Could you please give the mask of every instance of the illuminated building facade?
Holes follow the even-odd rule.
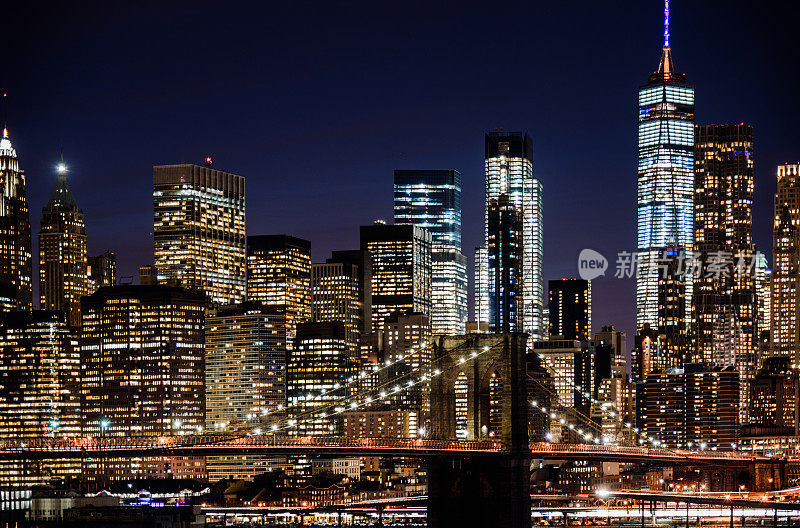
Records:
[[[757,372],[752,381],[750,417],[750,425],[756,428],[762,428],[764,433],[776,436],[797,436],[800,425],[800,379],[798,371],[790,367],[791,358],[778,356],[764,359],[762,368]]]
[[[488,332],[489,314],[489,288],[488,251],[486,246],[475,247],[474,262],[474,311],[475,325],[479,330],[483,325]]]
[[[292,348],[298,324],[312,320],[312,281],[311,242],[288,235],[260,235],[247,237],[247,297],[249,301],[259,302],[267,306],[282,307],[286,315],[287,347]]]
[[[286,406],[286,333],[285,316],[282,309],[249,301],[242,304],[223,307],[212,311],[206,316],[205,337],[206,430],[217,431],[246,423],[255,424],[262,422],[266,426],[283,414]]]
[[[289,434],[295,434],[299,436],[314,435],[331,435],[342,434],[342,413],[345,409],[345,404],[340,400],[348,395],[347,378],[357,373],[358,365],[358,358],[347,344],[344,324],[338,321],[326,322],[301,323],[298,327],[295,345],[289,355],[287,378],[290,425]]]
[[[195,434],[205,426],[204,320],[206,301],[203,293],[163,285],[147,286],[124,285],[100,288],[97,292],[82,299],[81,365],[83,370],[81,407],[83,435],[98,436],[102,433],[111,436],[150,436],[184,434]]]
[[[462,254],[461,237],[461,174],[455,170],[394,170],[394,224],[411,224],[430,230],[432,242],[432,294],[431,325],[434,334],[458,334],[463,333],[468,314],[466,257]]]
[[[39,287],[40,305],[42,309],[63,311],[67,317],[67,322],[73,326],[80,326],[80,298],[88,293],[87,274],[87,243],[84,216],[68,186],[66,178],[67,169],[62,160],[58,167],[58,179],[54,190],[47,205],[43,208],[39,236]]]
[[[209,160],[207,167],[189,164],[154,166],[153,171],[154,224],[154,254],[159,282],[179,285],[190,290],[204,292],[212,303],[219,304],[239,303],[244,300],[246,283],[245,181],[243,177],[212,169]]]
[[[791,357],[792,368],[800,368],[800,230],[800,164],[788,164],[777,167],[777,191],[775,197],[773,240],[773,271],[771,281],[771,338],[773,355]]]
[[[76,330],[68,325],[61,311],[8,311],[0,328],[0,439],[18,439],[48,437],[72,437],[80,435],[80,350]],[[18,487],[66,482],[81,475],[81,460],[52,460],[32,461],[0,461],[0,482],[7,487]]]
[[[510,202],[508,195],[504,194],[497,199],[492,199],[488,207],[487,226],[488,226],[487,247],[488,263],[487,261],[489,330],[493,333],[519,332],[523,330],[524,319],[523,314],[524,285],[523,268],[523,229],[522,218],[517,207]]]
[[[564,339],[585,341],[589,340],[591,333],[592,315],[591,294],[591,282],[583,279],[563,279],[549,281],[548,287],[549,297],[549,317],[550,329],[548,334],[552,337],[559,336]]]
[[[672,448],[687,447],[714,450],[731,450],[738,440],[739,430],[739,373],[732,367],[707,367],[701,364],[689,364],[683,369],[672,369],[648,374],[646,384],[646,434],[654,439],[655,445]]]
[[[669,11],[667,6],[665,13],[664,43],[658,70],[649,76],[647,84],[640,87],[638,98],[638,161],[637,234],[638,262],[637,289],[637,330],[643,328],[644,324],[657,325],[659,269],[659,260],[668,246],[676,248],[680,251],[691,250],[694,242],[694,219],[693,198],[694,176],[694,88],[686,83],[686,76],[674,70],[669,39]],[[690,317],[692,289],[691,276],[685,276],[685,317]]]
[[[695,130],[695,190],[694,200],[695,224],[695,251],[706,267],[706,271],[695,278],[693,289],[692,343],[691,352],[694,361],[735,367],[739,372],[742,392],[740,402],[741,420],[746,424],[750,382],[754,373],[758,343],[758,323],[755,270],[751,264],[756,255],[752,235],[753,174],[753,127],[745,124],[697,126]],[[728,260],[729,270],[725,273],[709,273],[708,265],[723,258]],[[744,266],[733,266],[738,259]]]
[[[360,227],[361,249],[370,253],[372,260],[372,329],[382,329],[387,319],[396,312],[405,313],[419,312],[430,316],[432,309],[431,280],[432,272],[432,249],[431,234],[428,230],[412,225],[388,225],[378,223]]]
[[[431,333],[430,319],[424,314],[415,313],[402,315],[398,313],[388,318],[383,326],[383,351],[382,360],[394,363],[391,367],[383,371],[378,381],[382,384],[395,380],[402,382],[419,379],[420,375],[429,375],[432,364]],[[410,388],[387,400],[392,409],[397,409],[414,411],[417,416],[426,416],[429,411],[429,400],[428,393],[430,386],[426,383]],[[412,424],[413,427],[421,424]]]
[[[314,322],[341,321],[345,326],[348,343],[354,350],[358,349],[360,336],[364,330],[366,317],[370,310],[371,298],[369,291],[369,283],[364,279],[371,273],[371,266],[364,258],[364,252],[355,252],[362,255],[357,264],[349,259],[329,259],[324,263],[312,264],[312,281],[313,297],[312,314]],[[365,265],[370,266],[366,277],[362,269]]]
[[[67,325],[63,313],[56,311],[38,311],[17,311],[8,313],[0,329],[0,420],[0,439],[21,438],[76,436],[80,435],[80,352],[77,333]]]
[[[88,270],[88,294],[94,293],[98,288],[106,286],[114,286],[117,282],[117,264],[116,253],[108,251],[96,256],[90,256],[87,258]]]
[[[687,333],[686,296],[687,279],[680,265],[678,249],[674,246],[666,249],[662,255],[666,255],[667,263],[659,270],[660,276],[657,286],[657,325],[658,339],[656,353],[651,356],[651,370],[660,371],[675,368],[682,368],[686,362],[689,346]]]
[[[517,284],[521,289],[521,301],[517,301],[520,313],[521,330],[531,334],[531,342],[541,338],[545,331],[543,319],[544,287],[543,282],[543,240],[542,183],[533,175],[533,152],[532,139],[524,132],[490,132],[485,135],[485,227],[486,253],[478,251],[476,255],[489,261],[475,264],[478,271],[486,270],[487,282],[483,287],[486,292],[476,293],[476,299],[489,306],[488,314],[490,331],[503,326],[491,320],[498,314],[491,309],[491,246],[490,213],[494,207],[506,207],[498,201],[504,196],[515,211],[515,222],[521,225],[521,238],[515,233],[522,257],[521,270],[521,280]],[[477,282],[485,275],[476,272]],[[482,307],[479,315],[484,316]]]
[[[772,271],[768,268],[768,263],[764,254],[759,252],[756,257],[755,274],[755,285],[757,305],[757,325],[759,340],[763,345],[769,343],[769,334],[771,326],[771,279]]]
[[[31,228],[25,175],[19,164],[16,152],[9,138],[8,130],[4,127],[0,145],[0,173],[2,193],[0,200],[0,283],[13,285],[15,292],[15,308],[22,310],[32,310],[32,251]]]

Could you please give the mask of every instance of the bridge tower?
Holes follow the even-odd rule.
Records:
[[[470,439],[495,439],[505,447],[504,453],[469,457],[455,455],[435,457],[428,461],[428,524],[433,528],[455,526],[474,527],[530,528],[530,453],[529,448],[526,361],[526,342],[529,335],[522,333],[474,334],[440,337],[434,342],[433,355],[434,363],[443,373],[433,378],[431,384],[431,405],[430,438],[443,440]],[[473,353],[478,354],[474,359],[469,359]]]

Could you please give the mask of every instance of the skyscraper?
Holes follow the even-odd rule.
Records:
[[[204,292],[214,304],[240,303],[245,298],[246,252],[245,207],[245,184],[244,177],[212,169],[208,158],[206,167],[189,164],[154,166],[153,171],[154,222],[154,245],[155,265],[160,283],[174,281],[188,289]]]
[[[90,256],[87,258],[88,268],[88,293],[91,294],[101,287],[116,285],[117,279],[117,263],[116,254],[110,251],[108,251],[96,256]]]
[[[69,324],[73,326],[80,326],[80,298],[88,293],[87,274],[87,243],[84,216],[68,186],[66,178],[67,168],[62,159],[58,167],[58,177],[56,185],[47,205],[43,208],[39,236],[39,253],[40,305],[42,309],[63,311]]]
[[[589,341],[591,334],[592,314],[591,291],[591,282],[583,279],[563,279],[548,281],[550,337],[558,336],[567,340]]]
[[[80,352],[77,333],[66,324],[64,314],[59,311],[16,311],[8,314],[0,330],[0,439],[22,438],[80,436]]]
[[[343,424],[340,412],[344,410],[344,402],[340,402],[348,394],[347,379],[358,371],[358,357],[347,345],[344,325],[338,321],[333,322],[305,323],[298,325],[296,343],[289,356],[287,377],[288,395],[292,428],[289,434],[306,435],[328,435],[341,433]]]
[[[467,317],[467,284],[466,259],[461,250],[461,174],[455,170],[394,170],[394,224],[410,224],[425,228],[431,232],[432,244],[432,294],[431,325],[434,334],[463,334]]]
[[[125,285],[101,288],[95,293],[82,299],[82,334],[81,339],[82,393],[81,406],[83,435],[98,436],[102,431],[109,436],[150,436],[184,434],[196,434],[205,425],[204,320],[206,300],[202,293],[164,285],[146,286]]]
[[[778,167],[777,176],[778,180],[774,211],[773,250],[773,262],[771,306],[772,310],[771,326],[772,355],[791,357],[791,368],[800,368],[800,279],[800,216],[800,164],[787,164]]]
[[[413,225],[390,225],[377,223],[360,228],[361,249],[369,252],[372,258],[372,329],[382,329],[386,320],[396,312],[406,314],[417,312],[430,316],[432,308],[431,283],[432,266],[431,233],[427,230]]]
[[[686,76],[676,71],[673,65],[669,36],[669,4],[665,1],[665,27],[662,54],[657,71],[649,76],[647,84],[640,87],[638,101],[638,159],[637,238],[638,260],[637,291],[637,329],[642,329],[645,323],[657,327],[658,296],[660,263],[668,246],[682,251],[691,250],[694,236],[693,225],[694,220],[693,197],[694,175],[694,89],[686,83]],[[690,315],[692,289],[691,276],[686,275],[685,280],[685,315]]]
[[[531,138],[523,132],[490,132],[485,135],[485,173],[486,177],[485,198],[485,224],[486,252],[476,250],[476,255],[489,261],[476,263],[476,286],[480,286],[481,277],[489,277],[486,285],[481,287],[487,291],[476,293],[476,303],[490,305],[489,292],[491,288],[491,277],[498,274],[490,269],[491,263],[490,252],[488,248],[490,239],[489,219],[491,207],[502,207],[498,200],[503,196],[507,196],[508,204],[514,208],[517,222],[521,225],[521,236],[517,235],[522,257],[521,281],[516,284],[521,288],[521,300],[518,300],[521,325],[521,330],[531,334],[530,343],[540,338],[544,332],[542,317],[544,298],[543,273],[543,239],[542,184],[533,174],[533,150]],[[491,321],[495,315],[490,308],[488,312],[490,328],[502,327]],[[476,310],[476,315],[484,316],[482,306]]]
[[[740,421],[746,424],[750,382],[755,371],[756,352],[758,347],[758,321],[755,276],[755,247],[752,236],[753,172],[753,127],[745,124],[697,126],[695,130],[695,193],[694,197],[695,217],[695,250],[702,262],[706,263],[706,271],[694,279],[692,329],[693,346],[690,351],[694,361],[733,367],[738,371],[741,382]],[[709,265],[724,261],[728,268],[724,273],[710,273]]]
[[[488,257],[487,265],[489,332],[502,333],[524,331],[523,308],[524,291],[523,264],[523,227],[521,214],[517,208],[511,203],[507,194],[503,194],[499,198],[491,200],[488,209],[487,223],[488,231],[486,248]]]
[[[0,283],[11,285],[14,289],[15,304],[18,309],[28,310],[32,309],[32,248],[30,219],[25,176],[24,172],[20,167],[16,152],[9,138],[8,130],[4,127],[0,147],[0,177],[2,181],[2,197],[0,197]]]
[[[250,301],[241,304],[223,307],[211,312],[206,319],[205,332],[206,363],[205,368],[206,398],[206,430],[219,432],[229,426],[236,426],[249,422],[255,424],[262,422],[266,425],[282,414],[286,404],[286,328],[283,310]]]
[[[485,324],[488,329],[489,317],[489,293],[488,260],[488,252],[486,246],[480,246],[475,248],[474,259],[474,286],[473,290],[474,302],[474,318],[476,323],[476,327],[480,328],[481,324]]]
[[[311,245],[309,241],[287,235],[261,235],[247,237],[247,297],[249,301],[256,301],[268,306],[282,307],[286,314],[287,347],[292,347],[298,324],[309,321],[312,317],[312,278]]]
[[[361,268],[367,264],[363,258],[359,259],[361,266],[349,259],[340,259],[330,258],[324,263],[312,264],[312,278],[313,300],[312,310],[314,322],[340,321],[344,324],[348,345],[357,351],[359,344],[359,338],[364,328],[365,311],[365,291],[364,276]]]

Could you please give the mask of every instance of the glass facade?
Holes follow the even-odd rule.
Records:
[[[665,43],[658,71],[649,76],[648,83],[639,89],[638,122],[637,246],[639,259],[637,282],[637,328],[641,329],[644,324],[657,325],[659,274],[659,258],[668,245],[691,251],[694,240],[694,209],[693,205],[694,179],[694,89],[685,82],[685,75],[674,71],[670,46]],[[685,312],[690,318],[692,289],[691,277],[685,277]]]
[[[544,298],[543,271],[543,235],[542,184],[533,174],[533,150],[531,138],[524,132],[492,132],[485,135],[485,174],[486,178],[485,197],[485,235],[488,248],[489,242],[489,215],[491,203],[506,194],[510,204],[516,209],[522,228],[521,245],[522,261],[520,317],[522,322],[522,330],[531,334],[531,342],[541,338],[544,331],[542,317]],[[486,267],[489,278],[493,274],[487,262],[476,264],[478,268]],[[480,300],[488,299],[488,295],[481,293]]]
[[[27,197],[26,180],[24,172],[20,167],[16,152],[9,138],[8,130],[4,128],[0,144],[0,208],[0,283],[11,285],[14,289],[15,308],[29,310],[32,306],[32,247],[30,218]]]
[[[394,170],[394,224],[410,224],[427,229],[431,234],[433,258],[432,283],[433,302],[431,316],[431,323],[434,334],[463,334],[468,315],[466,259],[461,252],[461,174],[455,170]]]
[[[80,298],[88,293],[87,244],[84,216],[68,186],[66,179],[66,168],[62,163],[59,167],[59,171],[57,183],[48,203],[43,209],[39,235],[39,250],[40,308],[47,310],[58,310],[66,313],[68,323],[73,326],[80,326]]]
[[[154,227],[154,254],[159,282],[176,283],[188,289],[205,292],[212,303],[226,304],[242,302],[245,298],[246,252],[245,207],[245,186],[243,177],[196,165],[184,164],[153,167]]]

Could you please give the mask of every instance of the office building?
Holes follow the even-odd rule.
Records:
[[[771,282],[771,327],[772,355],[790,357],[792,362],[791,367],[800,369],[800,231],[800,164],[788,164],[777,167],[777,191],[775,197],[773,239],[773,268]]]
[[[738,372],[732,367],[707,367],[701,364],[689,364],[683,369],[676,368],[648,374],[646,384],[646,433],[659,446],[673,448],[687,447],[714,450],[732,450],[738,441],[739,429],[739,383]]]
[[[154,253],[159,282],[179,285],[187,289],[205,293],[211,302],[217,304],[239,303],[245,298],[246,254],[245,208],[245,182],[243,177],[211,168],[211,159],[206,159],[206,166],[187,164],[155,166],[153,170],[154,224]]]
[[[312,320],[312,281],[311,242],[288,235],[261,235],[247,237],[247,297],[249,301],[259,302],[267,306],[279,307],[285,310],[287,336],[289,349],[293,346],[297,325]]]
[[[601,327],[601,331],[594,334],[594,341],[597,346],[608,345],[611,351],[611,366],[620,366],[625,367],[627,364],[627,337],[625,333],[615,330],[614,325],[606,325]]]
[[[392,382],[404,383],[418,380],[423,375],[429,375],[432,367],[431,329],[430,320],[426,315],[417,313],[405,314],[397,313],[387,319],[383,328],[383,351],[381,359],[392,363],[391,367],[384,370],[378,378],[380,385]],[[427,415],[429,408],[429,383],[419,384],[385,400],[392,409],[410,410],[416,412],[418,416]]]
[[[754,268],[756,256],[752,235],[753,176],[753,127],[745,124],[697,126],[695,130],[695,251],[707,268],[694,280],[691,361],[734,367],[739,373],[741,382],[740,417],[743,424],[747,422],[750,382],[755,371],[758,345],[758,305]],[[717,263],[726,265],[726,272],[715,273],[714,267]]]
[[[47,205],[43,208],[39,236],[39,292],[41,308],[47,310],[57,310],[65,313],[67,322],[73,326],[80,326],[80,298],[88,293],[87,274],[87,243],[84,216],[68,186],[66,178],[67,168],[62,159],[58,167],[58,176],[56,185]]]
[[[790,368],[791,358],[778,356],[765,359],[762,367],[753,378],[751,392],[750,423],[751,428],[760,429],[763,434],[774,436],[798,436],[800,427],[800,376],[797,370]]]
[[[81,365],[82,369],[82,435],[151,436],[185,434],[196,434],[205,424],[204,319],[206,299],[203,293],[163,285],[147,286],[124,285],[100,288],[97,292],[82,299]]]
[[[360,227],[361,251],[368,251],[372,259],[372,329],[381,329],[387,319],[396,312],[407,313],[418,312],[430,316],[432,308],[431,281],[432,271],[432,243],[431,233],[426,229],[410,225],[388,225],[381,223]]]
[[[474,289],[473,293],[474,303],[474,315],[476,326],[479,329],[484,327],[488,331],[489,320],[490,316],[489,299],[489,286],[488,251],[486,246],[475,247],[474,260]]]
[[[2,197],[0,197],[0,283],[11,285],[14,289],[15,308],[22,310],[32,310],[32,250],[31,229],[25,173],[20,167],[17,154],[9,138],[8,130],[3,127],[3,134],[0,140],[0,177],[2,181]]]
[[[586,341],[590,339],[592,319],[591,282],[583,279],[563,279],[549,281],[548,288],[549,304],[549,322],[550,326],[549,335],[553,337],[558,336],[564,339]]]
[[[681,267],[680,250],[675,246],[669,246],[664,253],[666,261],[659,271],[660,275],[657,286],[657,319],[658,344],[655,355],[651,356],[651,370],[660,371],[675,368],[682,368],[686,362],[690,346],[687,330],[686,300],[687,276],[686,269]]]
[[[299,436],[316,435],[331,435],[342,434],[342,416],[346,403],[343,399],[351,393],[346,380],[358,372],[358,359],[347,344],[344,324],[338,321],[324,322],[302,323],[298,325],[295,345],[289,355],[287,377],[290,424],[289,434],[295,434]]]
[[[520,286],[522,293],[520,303],[522,330],[531,334],[531,342],[541,338],[545,332],[542,317],[544,298],[543,273],[543,241],[542,184],[533,174],[533,148],[531,138],[524,132],[490,132],[485,135],[485,173],[486,177],[485,198],[485,228],[486,252],[476,252],[478,256],[488,261],[476,263],[476,270],[484,270],[489,279],[484,287],[487,291],[476,293],[476,299],[490,305],[491,278],[493,274],[489,267],[491,262],[490,239],[490,212],[507,206],[499,200],[507,195],[508,204],[515,210],[513,226],[517,231],[521,224],[521,238],[517,233],[513,234],[519,244],[522,257]],[[496,314],[489,308],[490,331],[505,326],[491,320]],[[476,281],[480,282],[482,275],[476,272]],[[505,215],[509,221],[512,215],[507,210]],[[513,223],[506,223],[508,230]],[[482,285],[476,283],[476,288]],[[499,241],[495,240],[496,247]]]
[[[22,311],[9,312],[0,328],[0,419],[0,439],[74,436],[80,436],[80,352],[77,333],[66,323],[64,314],[57,311],[38,311]]]
[[[431,325],[434,334],[462,334],[468,313],[466,257],[461,253],[461,174],[454,170],[394,170],[394,224],[410,224],[427,229],[431,233],[432,247],[432,294]]]
[[[489,332],[494,333],[519,332],[524,331],[524,288],[523,265],[524,260],[523,249],[523,228],[522,217],[507,195],[502,195],[497,199],[492,199],[488,207],[487,265],[489,321]]]
[[[8,311],[0,328],[0,439],[7,440],[75,437],[80,435],[80,351],[77,332],[67,324],[62,311]],[[6,487],[27,487],[41,485],[69,485],[81,479],[82,464],[80,460],[9,460],[0,462],[0,481]]]
[[[365,324],[367,319],[371,319],[371,293],[370,288],[371,262],[367,253],[359,251],[351,252],[334,252],[335,256],[322,263],[312,264],[312,288],[313,294],[312,317],[315,322],[341,321],[345,326],[348,344],[354,349],[358,348],[360,337],[366,328]]]
[[[238,305],[226,306],[212,311],[206,316],[205,337],[206,430],[221,431],[246,424],[253,427],[263,424],[265,428],[284,415],[286,404],[286,325],[283,310],[250,301]]]
[[[116,253],[108,251],[96,256],[90,256],[87,258],[88,278],[88,294],[91,294],[101,287],[108,286],[114,286],[117,282],[117,264]]]
[[[694,170],[694,88],[686,83],[686,76],[674,68],[669,37],[669,15],[668,7],[665,11],[665,30],[661,58],[656,72],[649,75],[647,83],[638,89],[638,160],[637,229],[638,265],[637,284],[637,332],[647,324],[654,328],[658,325],[660,265],[668,246],[679,253],[692,250],[694,239],[694,210],[693,206]],[[692,290],[691,275],[684,275],[684,317],[690,317]]]
[[[755,273],[755,285],[757,305],[756,311],[757,317],[757,329],[759,340],[762,345],[769,343],[769,334],[771,326],[771,278],[772,272],[769,268],[765,255],[759,252],[756,256]]]

